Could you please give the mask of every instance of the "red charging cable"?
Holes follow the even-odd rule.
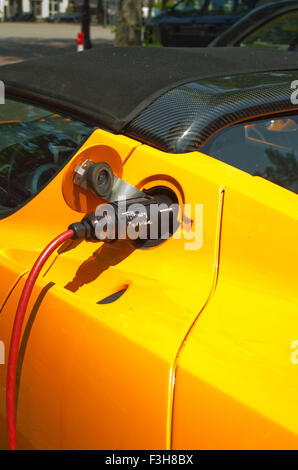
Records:
[[[75,231],[71,230],[68,230],[58,236],[45,248],[36,261],[30,272],[23,289],[18,305],[13,327],[10,345],[7,372],[6,406],[7,418],[7,424],[9,448],[12,450],[17,450],[16,429],[16,412],[15,408],[16,394],[16,374],[18,358],[18,354],[21,337],[23,321],[31,294],[38,276],[45,263],[53,252],[65,241],[73,237]]]

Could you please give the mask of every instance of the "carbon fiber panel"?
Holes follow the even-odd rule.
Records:
[[[183,153],[198,150],[216,132],[234,123],[250,119],[254,119],[262,115],[298,109],[298,105],[292,105],[290,98],[292,93],[291,82],[298,78],[297,72],[274,72],[220,77],[186,84],[169,91],[160,97],[126,127],[126,134],[162,150],[173,153]]]

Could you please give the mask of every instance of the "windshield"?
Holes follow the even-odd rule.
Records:
[[[19,208],[40,192],[47,183],[61,170],[89,132],[89,126],[70,117],[54,113],[40,107],[12,100],[6,99],[5,104],[0,106],[0,218],[5,217]]]
[[[298,7],[296,10],[285,13],[267,22],[245,37],[239,44],[242,47],[267,47],[282,50],[289,50],[296,49],[298,45]]]
[[[249,11],[252,6],[251,0],[180,0],[172,9],[175,13],[187,15],[195,14],[199,13],[216,15],[237,13]]]
[[[219,132],[206,144],[202,147],[201,151],[215,158],[249,173],[254,176],[259,176],[298,194],[298,117],[295,115],[277,117],[253,121],[232,126]]]

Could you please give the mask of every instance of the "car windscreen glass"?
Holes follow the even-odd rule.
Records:
[[[217,159],[255,176],[259,176],[298,194],[298,117],[294,115],[286,116],[254,121],[235,125],[219,132],[199,150]]]
[[[5,104],[0,106],[0,218],[5,217],[19,208],[40,192],[47,183],[61,170],[89,132],[91,128],[84,123],[77,121],[69,117],[54,113],[37,106],[9,99],[6,99]]]
[[[251,4],[250,0],[188,0],[183,0],[173,6],[172,10],[174,13],[186,15],[199,14],[199,13],[203,14],[212,15],[229,14],[237,12],[246,12],[251,8]]]
[[[237,13],[246,13],[253,9],[255,6],[259,6],[259,2],[258,1],[244,0],[238,0],[238,2],[235,2],[235,9]]]
[[[211,14],[215,15],[236,13],[247,12],[251,9],[251,1],[249,0],[209,0],[207,8],[207,14]]]
[[[171,11],[175,14],[182,15],[188,15],[197,14],[201,12],[206,2],[206,0],[182,0],[175,5],[174,5],[170,11]]]
[[[259,28],[254,31],[239,42],[240,47],[268,47],[280,50],[293,50],[297,49],[298,43],[298,9],[283,14],[269,21]]]

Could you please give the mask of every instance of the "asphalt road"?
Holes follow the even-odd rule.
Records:
[[[5,23],[0,23],[0,65],[21,61],[27,59],[76,51],[76,41],[77,34],[80,30],[80,25],[63,23],[59,24],[45,23],[30,23],[9,22]],[[114,40],[114,34],[111,28],[96,25],[91,27],[91,40],[94,47],[98,47],[102,45],[112,45]]]

